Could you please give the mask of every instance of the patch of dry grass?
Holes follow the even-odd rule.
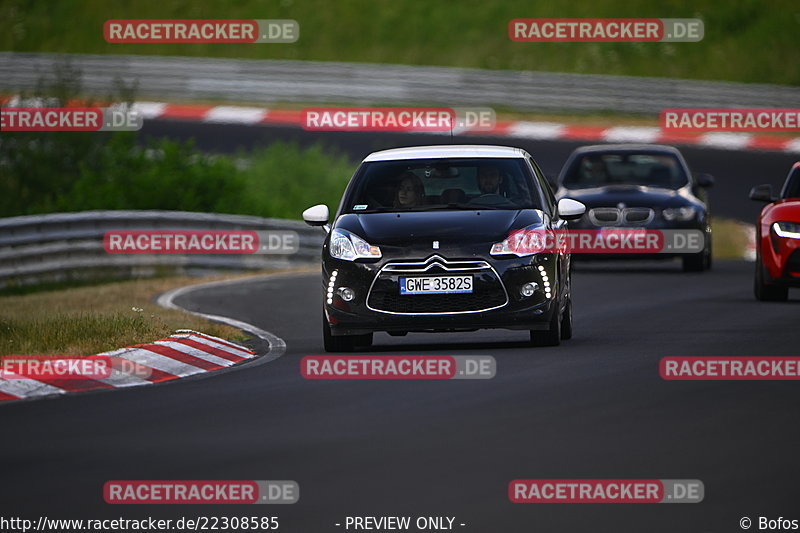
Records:
[[[199,317],[177,310],[163,309],[154,303],[154,296],[171,289],[191,284],[220,279],[231,279],[244,276],[219,276],[202,280],[187,277],[135,280],[20,295],[0,296],[0,355],[90,355],[135,344],[150,342],[169,335],[178,329],[189,328],[231,340],[244,340],[248,336],[235,328],[209,322]]]
[[[714,218],[712,222],[713,246],[712,250],[714,259],[741,259],[746,256],[749,240],[749,234],[748,225],[737,220]]]

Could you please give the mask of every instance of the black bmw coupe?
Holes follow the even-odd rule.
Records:
[[[680,152],[675,147],[659,145],[598,145],[578,148],[569,156],[558,178],[557,198],[569,198],[582,202],[586,207],[585,215],[570,225],[575,230],[601,230],[607,228],[659,230],[700,230],[705,237],[701,252],[680,254],[685,271],[699,272],[711,268],[711,233],[709,207],[706,191],[713,183],[713,178],[706,173],[693,176]],[[632,254],[598,255],[581,254],[581,258],[594,259],[601,258],[668,259],[676,256],[667,254]]]
[[[394,149],[374,153],[365,158],[348,185],[332,223],[327,206],[318,204],[302,213],[306,223],[324,227],[328,233],[322,249],[322,324],[326,351],[347,351],[371,345],[374,331],[401,336],[411,332],[470,331],[484,328],[529,329],[532,344],[553,346],[572,336],[572,309],[570,287],[570,254],[563,251],[534,252],[508,244],[510,235],[526,230],[565,230],[568,220],[581,217],[586,209],[581,203],[567,198],[557,202],[541,170],[527,152],[518,148],[476,145],[449,145]]]

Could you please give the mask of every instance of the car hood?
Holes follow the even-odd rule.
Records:
[[[685,205],[692,201],[682,189],[677,190],[664,188],[629,185],[611,186],[586,189],[561,189],[559,196],[574,199],[583,203],[589,207],[611,207],[616,206],[620,203],[624,203],[626,207],[669,207]]]
[[[375,213],[361,214],[345,214],[338,218],[334,227],[349,230],[375,245],[407,245],[413,242],[438,240],[452,244],[486,242],[496,242],[504,239],[512,229],[517,229],[535,224],[540,225],[544,223],[545,214],[532,208],[521,210],[481,210]]]
[[[764,207],[761,217],[763,222],[770,223],[777,221],[793,222],[800,223],[800,199],[783,199]]]

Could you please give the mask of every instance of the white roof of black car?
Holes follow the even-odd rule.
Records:
[[[385,161],[417,159],[462,158],[525,158],[528,154],[523,149],[511,147],[486,145],[434,145],[432,146],[423,146],[400,148],[380,151],[372,153],[365,158],[363,162]]]

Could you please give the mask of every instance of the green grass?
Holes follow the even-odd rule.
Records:
[[[143,54],[367,62],[628,75],[706,79],[800,85],[800,3],[792,0],[690,0],[625,0],[600,0],[581,2],[510,0],[499,1],[471,0],[240,0],[236,1],[148,0],[108,2],[104,0],[47,1],[5,0],[0,5],[0,50],[75,53]],[[113,18],[213,18],[296,19],[300,25],[300,40],[292,44],[108,44],[102,37],[103,21]],[[537,17],[629,17],[702,18],[705,24],[705,39],[698,43],[513,43],[506,34],[509,19]]]

